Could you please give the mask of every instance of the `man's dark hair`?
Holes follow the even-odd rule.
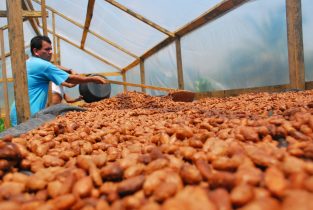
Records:
[[[40,35],[39,36],[35,36],[34,39],[33,37],[30,44],[31,48],[31,52],[33,56],[34,54],[33,50],[36,49],[41,49],[42,47],[42,42],[45,41],[49,43],[50,45],[51,43],[51,41],[49,37],[48,36],[44,36]]]

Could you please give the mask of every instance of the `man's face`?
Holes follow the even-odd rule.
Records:
[[[47,61],[50,61],[52,57],[52,48],[51,44],[47,43],[49,42],[43,41],[42,42],[42,48],[40,49],[34,49],[34,53],[36,56],[41,58]]]

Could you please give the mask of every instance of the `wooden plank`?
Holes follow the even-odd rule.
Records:
[[[36,23],[34,18],[29,18],[28,21],[30,22],[31,26],[37,35],[41,35],[40,30],[39,32],[38,25]],[[26,10],[32,11],[31,7],[27,5],[29,4],[25,2],[27,1],[26,0],[22,0],[22,7],[24,11],[28,11]]]
[[[10,54],[12,53],[9,52],[5,53],[5,55],[6,59],[8,57],[12,55]],[[31,46],[29,44],[25,46],[25,49],[29,48]],[[1,60],[3,58],[0,58],[0,62]],[[2,30],[1,28],[0,30]]]
[[[2,78],[0,78],[0,83],[9,82],[7,83],[12,82],[13,82],[13,78],[7,78],[6,81]]]
[[[56,33],[55,35],[64,41],[81,50],[92,56],[101,61],[117,69],[118,70],[122,71],[123,70],[119,67],[115,65],[101,57],[93,53],[92,52],[85,49],[81,49],[80,46],[71,41],[64,37]],[[52,32],[49,28],[48,31],[49,33],[53,33]]]
[[[42,23],[43,35],[48,36],[47,26],[46,11],[46,0],[41,0],[41,5],[42,19]]]
[[[305,80],[304,57],[303,46],[302,25],[301,0],[286,0],[287,27],[288,43],[288,51],[289,67],[289,71],[290,83],[292,88],[303,89],[305,88]]]
[[[126,73],[124,72],[122,72],[122,77],[124,84],[123,83],[123,88],[124,92],[127,92],[127,88],[126,84],[125,84],[127,80],[126,79]]]
[[[82,36],[81,44],[81,48],[84,49],[85,42],[87,37],[87,34],[89,30],[90,24],[92,19],[93,13],[94,8],[95,0],[89,0],[88,3],[86,17],[85,21],[84,30]]]
[[[4,35],[3,30],[0,30],[0,42],[1,50],[0,55],[1,53],[1,60],[3,60],[2,65],[2,78],[4,82],[3,83],[3,91],[4,101],[5,119],[5,128],[9,128],[10,126],[10,119],[9,112],[10,114],[9,103],[8,88],[8,84],[6,70],[6,61],[5,57],[4,40]]]
[[[195,98],[198,99],[209,97],[225,97],[236,96],[240,94],[249,93],[268,92],[272,92],[283,91],[287,89],[290,89],[290,85],[289,84],[286,84],[282,85],[268,86],[262,87],[246,88],[238,89],[226,90],[222,90],[206,92],[196,92],[195,94]]]
[[[175,37],[175,34],[166,29],[155,23],[151,21],[139,14],[127,8],[121,4],[113,0],[104,0],[107,2],[121,10],[132,16],[145,23],[161,32],[171,37]]]
[[[140,74],[141,84],[144,85],[145,85],[145,72],[144,61],[142,58],[140,61]],[[142,88],[142,92],[146,93],[146,90],[143,86]]]
[[[216,6],[209,10],[201,16],[194,21],[186,25],[180,29],[175,32],[176,36],[180,37],[194,30],[208,22],[216,19],[227,13],[237,7],[241,5],[245,2],[250,1],[248,0],[224,0],[224,1],[216,5]],[[172,43],[175,39],[174,37],[168,37],[162,41],[144,53],[140,58],[146,59],[160,50]],[[127,66],[122,69],[126,71],[127,71],[135,66],[139,63],[139,59],[138,59],[133,62]]]
[[[119,85],[123,85],[135,87],[142,87],[148,89],[152,89],[156,90],[169,92],[170,91],[174,91],[178,89],[169,88],[161,87],[147,85],[137,84],[125,82],[123,82],[112,80],[108,80],[110,83]]]
[[[42,17],[42,12],[40,11],[32,11],[22,10],[22,17],[34,18],[35,17]],[[0,13],[0,17],[7,17],[7,11],[1,10]]]
[[[180,38],[177,38],[175,41],[176,49],[176,53],[177,69],[178,84],[178,88],[180,89],[184,89],[184,85],[183,72],[182,60],[181,49]]]
[[[22,9],[21,2],[20,0],[6,0],[8,13],[8,20],[9,40],[11,55],[11,65],[13,74],[14,82],[14,94],[15,98],[18,122],[23,122],[29,119],[30,115],[30,109],[28,91],[28,85],[25,60],[24,37],[23,32]]]
[[[104,76],[108,77],[106,76],[122,76],[122,73],[120,72],[99,72],[97,73],[93,73],[91,74],[96,74]],[[85,75],[86,76],[90,74],[82,74],[80,75]]]
[[[60,44],[60,39],[61,38],[57,37],[57,62],[60,66],[61,62],[61,54],[60,47],[61,49]]]
[[[52,13],[52,27],[53,43],[54,52],[53,55],[53,62],[56,66],[58,64],[57,57],[58,51],[57,51],[58,49],[56,45],[56,34],[55,36],[56,30],[55,17],[55,13]]]
[[[87,31],[101,40],[105,42],[119,50],[122,51],[132,57],[137,58],[138,58],[138,56],[124,48],[113,42],[101,36],[93,31],[89,30]],[[81,24],[69,18],[63,14],[57,11],[51,7],[47,6],[46,7],[46,8],[63,18],[82,29],[84,29],[84,26]],[[32,0],[35,2],[39,4],[41,4],[42,3],[38,0]]]

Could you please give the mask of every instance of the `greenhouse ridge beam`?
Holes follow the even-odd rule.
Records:
[[[220,17],[226,14],[230,11],[250,0],[225,0],[215,6],[211,9],[206,12],[199,17],[176,31],[175,34],[179,36],[183,36],[192,31],[202,26],[207,23]]]
[[[121,10],[122,10],[128,14],[147,24],[152,27],[165,34],[171,37],[174,37],[175,35],[175,34],[171,32],[157,24],[151,21],[139,14],[129,9],[124,6],[113,0],[104,0],[107,2],[111,4]]]
[[[194,21],[186,25],[174,33],[179,37],[188,33],[198,28],[206,23],[210,21],[212,21],[218,18],[232,10],[250,0],[224,0],[223,2],[218,4],[199,17]],[[140,58],[146,59],[171,43],[177,38],[173,37],[168,37],[152,48],[144,53]],[[139,64],[139,59],[138,59],[133,62],[127,66],[122,69],[125,71],[127,71],[132,68]]]
[[[138,56],[131,52],[130,52],[124,48],[109,40],[101,36],[93,31],[89,30],[87,31],[101,40],[118,49],[125,53],[134,58],[138,58]],[[82,29],[84,29],[84,26],[77,22],[71,19],[65,15],[57,11],[51,7],[47,6],[46,7],[46,8],[63,18],[77,26],[81,28]],[[40,5],[42,3],[38,0],[31,0]]]
[[[88,3],[87,11],[86,16],[85,22],[84,29],[81,42],[81,48],[84,49],[85,42],[87,37],[87,33],[88,33],[91,21],[93,14],[94,7],[95,1],[96,0],[89,0]]]

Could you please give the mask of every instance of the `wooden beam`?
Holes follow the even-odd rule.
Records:
[[[53,62],[56,66],[58,64],[57,57],[58,51],[57,51],[58,49],[56,45],[56,37],[55,32],[56,34],[55,30],[56,32],[55,17],[55,13],[52,12],[52,27],[53,43],[54,52],[53,55]]]
[[[108,65],[109,65],[120,71],[121,71],[123,70],[119,67],[115,65],[101,57],[93,53],[92,52],[85,49],[81,49],[80,46],[71,41],[64,37],[56,33],[55,35],[64,41],[81,50],[92,56],[105,63]],[[53,33],[49,28],[48,31],[49,33]]]
[[[34,8],[31,0],[26,0],[26,2],[29,8],[29,10],[34,11],[35,9]],[[38,18],[34,18],[35,21],[38,27],[39,23],[40,25]]]
[[[144,85],[145,85],[145,73],[144,60],[142,59],[140,59],[140,74],[141,84]],[[143,86],[142,88],[142,92],[146,93],[146,90]]]
[[[40,30],[39,32],[38,25],[36,23],[34,18],[29,18],[28,21],[30,22],[31,26],[37,35],[41,35]],[[26,3],[26,0],[22,0],[22,7],[24,11],[29,10],[27,11],[32,11],[31,7],[27,4],[29,3]]]
[[[7,0],[6,2],[8,13],[8,20],[9,40],[11,55],[11,65],[13,74],[14,82],[14,92],[16,107],[17,112],[18,122],[23,122],[29,119],[30,115],[30,109],[28,91],[28,85],[25,60],[24,38],[23,31],[22,8],[20,0]]]
[[[61,54],[60,47],[61,49],[60,44],[60,39],[61,38],[57,37],[57,59],[58,57],[57,62],[60,66],[61,64]]]
[[[122,47],[111,41],[101,36],[93,31],[89,30],[87,31],[101,40],[105,42],[119,50],[127,54],[132,57],[137,58],[138,58],[138,56]],[[63,14],[57,11],[51,7],[47,6],[46,7],[46,8],[68,21],[82,29],[84,29],[84,26],[81,24],[69,18]],[[42,3],[38,0],[32,0],[35,2],[39,4],[41,4]]]
[[[175,34],[179,36],[182,36],[202,26],[207,23],[220,17],[226,14],[249,0],[224,0],[222,1],[199,17],[184,26],[176,31]]]
[[[152,89],[156,90],[169,92],[170,91],[176,91],[177,89],[170,88],[160,87],[147,85],[137,84],[125,82],[122,82],[113,80],[109,80],[107,81],[113,84],[122,85],[123,85],[135,87],[142,87],[148,89]]]
[[[125,71],[129,71],[128,70],[134,67],[140,63],[140,58],[143,59],[145,59],[157,52],[161,49],[163,48],[174,41],[176,39],[173,37],[168,37],[152,48],[150,49],[137,59],[132,62],[132,63],[122,69]]]
[[[125,84],[127,80],[126,79],[126,73],[124,72],[122,72],[122,77],[124,84],[123,83],[123,88],[124,92],[127,92],[127,88],[126,84]]]
[[[216,6],[209,10],[198,18],[175,32],[175,34],[179,37],[183,36],[184,35],[193,30],[194,30],[208,22],[216,19],[227,13],[237,7],[248,1],[249,0],[224,0],[224,1],[216,5]],[[167,46],[175,40],[175,38],[173,37],[168,37],[162,41],[155,46],[144,53],[140,58],[146,59],[160,50]],[[122,69],[126,71],[132,68],[138,64],[139,64],[139,59],[138,59],[133,62],[127,66]]]
[[[184,89],[184,84],[183,73],[182,58],[181,51],[181,47],[180,38],[178,37],[175,41],[176,49],[176,53],[177,69],[178,86],[179,89]]]
[[[89,0],[88,3],[87,11],[86,16],[85,22],[84,29],[82,36],[81,44],[81,48],[84,49],[85,42],[87,37],[87,34],[89,30],[90,24],[92,19],[93,13],[94,8],[95,0]]]
[[[122,76],[122,73],[120,72],[104,72],[100,73],[91,73],[94,74],[105,76],[107,77],[108,76]],[[90,74],[81,74],[86,76]]]
[[[1,50],[0,55],[1,53],[1,60],[4,61],[0,63],[2,63],[2,78],[4,82],[3,83],[3,87],[4,105],[4,109],[6,114],[5,117],[5,128],[9,128],[10,126],[10,119],[9,112],[10,114],[9,103],[8,88],[8,84],[6,70],[6,61],[5,57],[4,40],[4,35],[3,30],[0,30],[0,42]]]
[[[32,11],[22,10],[22,17],[34,18],[35,17],[42,17],[42,12],[40,11]],[[0,13],[0,17],[7,17],[7,11],[5,11],[1,10]]]
[[[132,16],[145,23],[161,32],[171,37],[174,37],[175,35],[175,34],[171,32],[157,24],[151,21],[139,14],[127,8],[121,4],[113,0],[104,0],[107,2],[121,10]]]
[[[9,52],[5,53],[5,55],[6,59],[8,57],[12,55],[10,54],[12,53]],[[25,48],[26,49],[30,47],[30,45],[26,45]],[[2,59],[3,58],[0,58],[0,62]],[[2,30],[1,27],[0,30]]]
[[[47,26],[46,11],[46,0],[41,0],[41,7],[42,19],[42,23],[43,35],[48,36]]]
[[[290,85],[288,84],[284,84],[286,85],[267,86],[263,87],[247,88],[238,89],[226,90],[222,90],[206,92],[196,92],[195,94],[195,98],[198,99],[209,97],[223,97],[236,96],[240,94],[247,93],[251,93],[256,92],[254,93],[261,92],[275,92],[282,91],[290,89]]]
[[[305,88],[305,80],[304,57],[303,47],[302,24],[301,1],[302,0],[286,0],[287,27],[288,43],[288,51],[289,67],[289,71],[290,83],[292,88],[303,89]]]

